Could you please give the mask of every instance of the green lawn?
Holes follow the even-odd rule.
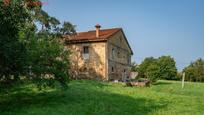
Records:
[[[157,85],[154,85],[149,88],[127,87],[123,84],[119,83],[110,83],[93,81],[83,80],[77,81],[71,81],[69,85],[69,89],[66,91],[62,91],[51,89],[40,91],[33,85],[26,85],[17,87],[9,90],[9,94],[1,91],[0,96],[0,115],[8,114],[13,115],[25,115],[29,114],[44,115],[48,114],[53,115],[65,114],[66,115],[70,114],[77,115],[96,115],[100,114],[105,115],[124,115],[143,114],[141,115],[150,114],[174,115],[181,114],[190,114],[195,115],[204,114],[204,83],[186,83],[184,89],[181,89],[181,85],[180,82],[172,81],[159,81]]]

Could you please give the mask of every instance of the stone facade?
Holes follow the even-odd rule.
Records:
[[[122,30],[121,28],[121,30],[112,35],[112,36],[105,41],[98,41],[74,43],[70,43],[66,45],[66,48],[70,50],[71,54],[70,58],[71,66],[70,72],[72,76],[73,79],[89,79],[110,80],[124,80],[129,77],[132,51]]]
[[[66,47],[71,51],[70,59],[71,63],[71,74],[72,74],[74,79],[94,79],[107,80],[106,69],[106,49],[106,45],[108,45],[104,42],[98,42],[94,43],[71,44]],[[88,55],[84,54],[84,47],[88,47],[89,52]]]
[[[123,81],[128,78],[130,73],[131,55],[131,50],[128,45],[125,37],[122,31],[119,31],[119,32],[110,38],[107,43],[108,45],[108,74],[109,80],[119,80]]]

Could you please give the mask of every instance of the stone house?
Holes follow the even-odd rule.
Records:
[[[123,28],[118,28],[106,29],[100,30],[101,26],[97,24],[95,27],[96,29],[91,31],[85,32],[81,32],[71,36],[66,36],[64,37],[65,41],[65,47],[71,51],[70,59],[71,65],[70,73],[71,73],[73,79],[87,79],[112,80],[124,80],[129,77],[130,72],[131,58],[132,54],[133,56],[133,52],[122,29]]]

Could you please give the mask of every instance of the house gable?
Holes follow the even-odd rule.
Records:
[[[115,45],[116,47],[120,47],[122,49],[126,50],[131,54],[129,55],[133,55],[133,52],[130,46],[124,33],[122,29],[116,33],[109,38],[108,40],[109,44]]]

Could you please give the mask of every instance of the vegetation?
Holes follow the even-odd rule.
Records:
[[[176,66],[176,62],[175,62],[174,58],[173,58],[169,56],[162,56],[158,58],[158,62],[160,70],[159,73],[160,71],[161,77],[162,79],[171,80],[175,80],[176,78],[177,70]]]
[[[15,82],[19,80],[26,79],[36,83],[39,88],[46,86],[53,86],[57,80],[63,87],[67,87],[69,62],[68,60],[69,52],[64,49],[63,44],[60,43],[60,36],[66,34],[70,35],[75,33],[74,27],[71,23],[65,22],[61,27],[59,21],[54,17],[49,16],[46,12],[41,9],[42,5],[39,0],[0,0],[0,28],[0,46],[0,83],[6,85],[15,84]],[[39,31],[35,24],[37,23],[41,24],[42,27]]]
[[[160,81],[155,83],[158,79],[164,79],[168,80],[177,79],[176,76],[181,76],[181,73],[178,73],[176,68],[174,59],[169,56],[163,56],[156,59],[152,57],[147,58],[139,65],[133,64],[132,70],[140,72],[138,76],[149,79],[152,83],[156,84],[149,88],[124,87],[124,84],[118,84],[102,82],[81,80],[82,81],[72,81],[68,90],[61,93],[59,87],[68,88],[67,85],[69,78],[68,70],[69,68],[69,51],[65,50],[60,38],[62,36],[75,34],[75,25],[65,21],[62,25],[56,18],[51,16],[46,12],[42,10],[42,3],[38,0],[0,0],[0,83],[0,113],[3,114],[56,114],[203,114],[204,101],[203,97],[204,95],[203,84],[199,83],[187,83],[185,89],[181,89],[180,83],[172,81]],[[204,62],[201,58],[187,66],[184,70],[187,80],[200,82],[204,81]],[[41,29],[37,28],[36,24],[41,24]]]
[[[123,84],[117,83],[112,83],[102,82],[83,80],[76,80],[69,83],[69,90],[64,91],[62,92],[57,89],[46,89],[40,91],[32,84],[11,88],[8,93],[0,93],[0,111],[1,115],[11,114],[14,115],[19,115],[36,114],[40,115],[53,114],[53,115],[68,114],[86,115],[95,114],[99,115],[110,114],[119,115],[123,114],[128,115],[136,114],[147,115],[145,114],[154,115],[162,114],[169,115],[176,114],[183,115],[187,115],[204,114],[204,109],[203,111],[204,103],[204,89],[203,91],[204,84],[200,83],[194,83],[186,82],[184,89],[181,89],[181,83],[176,81],[158,81],[156,84],[149,88],[127,87]]]
[[[173,58],[169,56],[162,56],[157,59],[152,57],[145,58],[143,62],[139,65],[137,65],[133,64],[132,69],[134,71],[138,71],[139,73],[139,77],[145,78],[149,79],[152,83],[156,82],[158,79],[162,79],[171,80],[176,79],[177,72],[176,65],[176,64]]]
[[[191,62],[191,64],[184,68],[182,72],[178,72],[176,68],[176,63],[174,59],[172,57],[168,56],[162,56],[158,58],[149,57],[145,58],[143,62],[139,65],[135,63],[132,63],[132,67],[131,70],[139,73],[139,77],[137,78],[145,78],[149,79],[153,83],[157,81],[158,79],[171,80],[181,80],[182,76],[182,73],[185,73],[185,80],[187,81],[200,82],[204,82],[204,60],[201,58],[200,58],[193,62]]]
[[[143,62],[139,65],[135,63],[132,63],[132,67],[131,70],[139,73],[139,75],[137,78],[137,79],[141,78],[145,78],[150,80],[153,83],[160,79],[169,80],[181,80],[182,76],[182,73],[185,73],[185,80],[187,81],[200,82],[204,82],[204,60],[201,58],[200,58],[193,62],[188,66],[184,68],[182,72],[178,72],[176,68],[176,63],[172,57],[168,56],[162,56],[158,58],[149,57],[145,58]]]
[[[149,65],[147,69],[145,74],[148,80],[149,78],[150,82],[154,83],[159,79],[161,75],[159,70],[160,70],[159,66],[156,64],[153,64]]]
[[[200,58],[198,59],[194,62],[193,62],[188,66],[185,68],[184,68],[183,72],[185,72],[186,76],[186,80],[189,81],[204,82],[204,60]]]

